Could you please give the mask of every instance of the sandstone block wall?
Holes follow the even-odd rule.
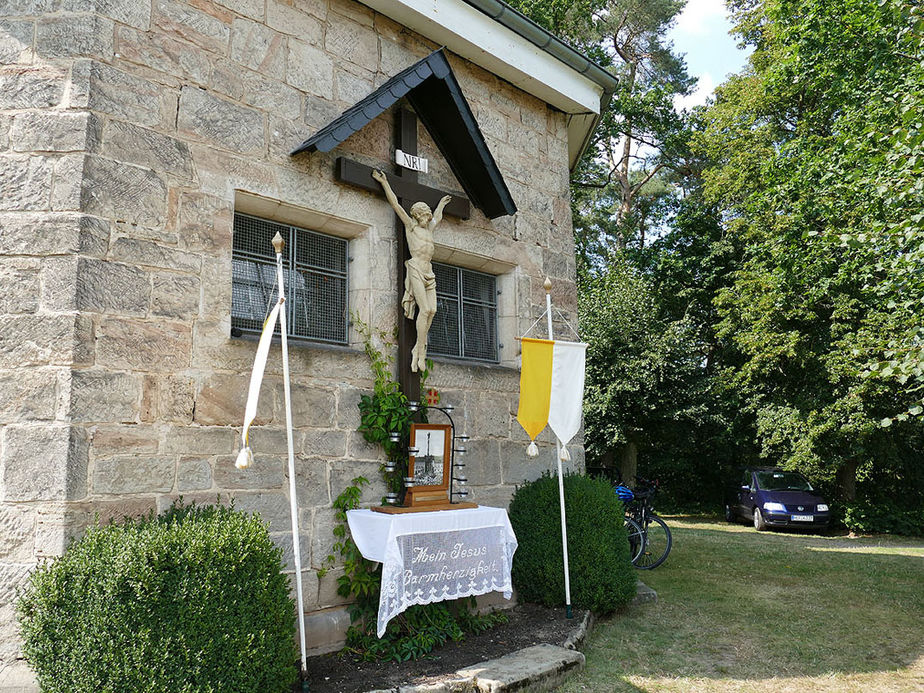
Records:
[[[257,463],[244,473],[233,467],[255,342],[230,337],[232,223],[234,210],[284,204],[286,221],[308,226],[325,219],[351,237],[351,306],[367,324],[390,330],[398,317],[394,217],[384,199],[333,182],[333,155],[344,154],[379,167],[391,159],[392,115],[384,114],[331,155],[288,156],[288,151],[378,85],[438,46],[352,0],[11,0],[0,9],[0,670],[20,655],[13,611],[14,592],[39,560],[57,555],[99,513],[102,520],[164,508],[176,499],[227,502],[261,514],[291,562],[280,354],[272,351],[252,442]],[[515,485],[555,464],[547,436],[540,463],[525,458],[526,439],[515,419],[518,384],[515,335],[527,329],[544,309],[543,277],[551,274],[555,304],[575,323],[574,261],[569,206],[565,115],[455,56],[451,63],[520,210],[517,216],[490,221],[476,211],[468,222],[446,219],[436,239],[444,256],[465,267],[490,257],[499,269],[502,363],[494,367],[438,360],[431,382],[456,409],[459,431],[472,435],[467,462],[474,501],[505,506]],[[332,545],[332,499],[358,474],[377,480],[363,500],[375,504],[382,492],[378,468],[382,453],[357,434],[359,396],[372,389],[369,365],[354,329],[349,348],[294,346],[290,349],[306,601],[312,647],[331,648],[349,620],[335,591],[336,569],[320,580],[316,571]],[[431,160],[424,183],[462,192],[421,125],[420,154]],[[576,444],[575,465],[584,462]]]

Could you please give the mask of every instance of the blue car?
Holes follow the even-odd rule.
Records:
[[[757,531],[762,531],[772,527],[823,529],[828,526],[830,518],[829,506],[825,500],[815,492],[810,483],[800,473],[771,468],[748,468],[743,471],[737,489],[730,493],[725,505],[725,516],[727,521],[734,522],[741,518],[751,521]]]

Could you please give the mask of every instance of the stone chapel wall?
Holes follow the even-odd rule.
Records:
[[[11,0],[0,6],[0,215],[0,667],[18,655],[12,604],[15,590],[40,559],[56,555],[99,514],[102,520],[164,508],[178,497],[205,502],[234,500],[237,508],[261,513],[279,545],[290,548],[280,351],[272,351],[252,442],[257,462],[245,472],[233,467],[255,342],[230,337],[232,223],[235,206],[279,211],[290,222],[330,219],[351,231],[351,308],[367,323],[390,331],[398,318],[394,214],[382,198],[333,182],[333,158],[340,153],[379,167],[391,159],[392,114],[384,114],[331,154],[287,155],[292,148],[400,70],[439,47],[353,0],[62,0],[51,13],[40,0]],[[519,208],[517,216],[489,221],[475,209],[469,221],[445,219],[435,239],[454,265],[487,258],[505,267],[500,315],[503,364],[483,366],[438,360],[430,382],[455,409],[459,431],[472,435],[467,462],[473,501],[506,506],[515,485],[555,464],[546,433],[540,463],[526,459],[526,437],[515,420],[518,382],[514,336],[526,330],[544,310],[543,277],[552,276],[554,303],[576,324],[575,274],[569,205],[566,116],[470,63],[451,55],[452,65]],[[359,396],[371,390],[371,375],[359,335],[352,329],[349,348],[291,346],[296,452],[310,646],[329,649],[348,621],[336,589],[337,569],[319,581],[316,570],[332,546],[332,500],[356,474],[377,480],[381,454],[357,433]],[[461,189],[421,125],[420,150],[432,170],[420,182],[448,190]],[[363,498],[372,505],[382,494],[380,481]],[[578,439],[572,451],[577,466],[584,465]]]

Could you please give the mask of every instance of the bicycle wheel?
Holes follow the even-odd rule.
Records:
[[[665,561],[671,549],[672,541],[670,530],[664,521],[656,515],[652,514],[648,518],[644,532],[645,538],[644,547],[635,565],[641,569],[652,569],[657,567]]]
[[[635,565],[642,552],[644,545],[644,540],[643,531],[637,522],[626,515],[624,524],[630,548],[630,562]]]

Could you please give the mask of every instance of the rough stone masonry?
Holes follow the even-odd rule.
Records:
[[[101,521],[165,508],[178,497],[203,502],[235,500],[237,509],[259,512],[291,559],[279,351],[273,349],[252,439],[256,462],[243,472],[233,466],[255,342],[230,337],[232,224],[235,209],[310,227],[334,220],[350,239],[350,307],[368,324],[391,332],[397,319],[394,213],[379,197],[334,182],[332,156],[343,153],[370,165],[383,166],[392,158],[392,113],[375,120],[331,155],[288,157],[290,149],[396,73],[440,46],[352,0],[7,0],[0,8],[0,671],[20,656],[14,614],[15,592],[38,562],[57,555],[99,514]],[[430,382],[455,407],[460,431],[473,436],[466,461],[474,501],[505,506],[515,486],[555,463],[548,447],[539,464],[525,457],[525,435],[514,420],[518,386],[516,337],[544,310],[543,277],[552,276],[554,302],[574,323],[576,307],[565,114],[465,60],[451,55],[452,64],[520,211],[492,222],[476,211],[468,221],[445,220],[438,243],[454,265],[482,267],[498,276],[501,353],[498,366],[439,359]],[[358,473],[376,480],[382,453],[357,433],[359,397],[373,386],[368,361],[355,329],[346,348],[296,345],[290,349],[309,648],[330,649],[340,640],[348,618],[335,590],[338,569],[319,579],[316,571],[332,546],[333,499]],[[419,153],[431,162],[426,184],[460,191],[441,155],[422,127]],[[378,482],[362,498],[376,504],[384,490]],[[574,465],[584,464],[577,441]]]

